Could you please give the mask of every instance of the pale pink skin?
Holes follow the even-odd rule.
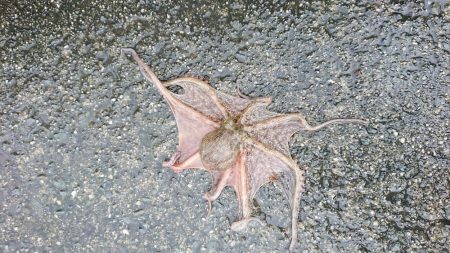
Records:
[[[166,82],[160,81],[151,69],[142,61],[134,50],[129,48],[123,48],[122,52],[130,54],[138,64],[142,73],[158,90],[165,99],[173,113],[177,122],[179,143],[176,152],[169,161],[163,163],[163,167],[169,167],[177,172],[187,169],[198,168],[210,171],[213,177],[213,185],[211,190],[203,195],[208,202],[209,211],[211,211],[212,202],[219,197],[223,189],[227,186],[234,187],[239,203],[239,219],[230,226],[234,230],[244,230],[251,221],[260,221],[252,215],[252,200],[260,187],[268,182],[282,179],[282,185],[291,205],[291,228],[292,234],[289,249],[292,253],[297,241],[297,221],[299,210],[300,197],[304,189],[304,172],[292,158],[289,152],[288,142],[292,135],[300,131],[316,131],[332,124],[343,124],[350,123],[367,124],[365,120],[355,119],[334,119],[313,127],[308,124],[301,113],[281,114],[270,112],[266,108],[271,102],[271,98],[259,98],[251,99],[243,95],[238,90],[238,96],[233,96],[217,91],[205,82],[196,78],[179,78]],[[173,85],[182,86],[183,94],[176,94],[166,88]]]

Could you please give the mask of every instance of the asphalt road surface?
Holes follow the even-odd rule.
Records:
[[[264,221],[265,225],[254,224],[246,232],[231,232],[230,225],[237,217],[238,204],[233,189],[227,189],[214,204],[211,214],[207,217],[207,203],[202,197],[212,184],[208,172],[196,170],[176,174],[160,165],[175,152],[177,141],[176,125],[167,105],[151,84],[144,80],[135,63],[120,53],[122,47],[133,47],[163,80],[189,75],[207,79],[218,90],[233,93],[238,86],[244,94],[252,97],[271,96],[274,102],[269,109],[278,112],[303,112],[311,125],[335,118],[362,118],[371,121],[368,126],[335,126],[313,134],[295,135],[290,144],[291,154],[306,171],[306,190],[300,204],[297,252],[450,252],[450,143],[449,139],[450,67],[450,3],[446,1],[317,1],[298,3],[285,0],[211,3],[207,1],[139,1],[127,3],[120,1],[2,1],[0,15],[0,252],[285,252],[289,244],[289,206],[281,190],[272,183],[260,189],[254,202],[257,209],[254,215]]]

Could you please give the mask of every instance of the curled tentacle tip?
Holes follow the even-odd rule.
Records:
[[[174,166],[180,157],[181,156],[181,152],[177,151],[168,161],[164,161],[162,164],[163,167],[169,167],[173,169],[174,171],[179,170],[178,172],[182,170],[180,170]]]
[[[137,55],[137,54],[133,48],[128,48],[124,47],[126,48],[121,48],[121,55],[126,54],[130,55],[134,57]]]
[[[208,202],[208,209],[207,216],[209,216],[211,212],[212,208],[212,202],[208,193],[207,191],[205,194],[204,192],[203,198],[207,200]]]
[[[236,232],[243,231],[248,227],[249,223],[254,222],[256,222],[260,224],[260,225],[264,225],[264,222],[259,219],[260,218],[252,217],[248,217],[250,218],[245,218],[241,220],[237,221],[233,223],[232,222],[231,229],[234,231],[238,231]]]
[[[240,86],[241,85],[237,84],[236,91],[237,95],[241,98],[248,99],[250,99],[250,97],[242,93],[241,88],[240,90]]]
[[[358,121],[362,124],[367,125],[370,123],[369,120],[361,119]]]

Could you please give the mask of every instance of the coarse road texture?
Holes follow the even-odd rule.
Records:
[[[150,83],[144,80],[135,63],[120,53],[122,47],[133,47],[163,80],[188,75],[206,78],[218,90],[233,93],[238,85],[247,96],[272,96],[274,101],[269,109],[279,112],[303,112],[311,125],[335,118],[362,118],[370,120],[369,126],[340,125],[312,134],[296,135],[291,141],[291,154],[306,171],[306,191],[301,201],[297,252],[450,252],[450,149],[449,145],[450,29],[450,1],[285,1],[216,1],[139,1],[127,3],[120,1],[1,1],[0,14],[0,252],[286,252],[289,242],[289,206],[281,190],[274,183],[263,187],[255,199],[256,213],[267,225],[254,224],[246,232],[238,233],[229,230],[238,210],[234,192],[228,188],[214,204],[211,214],[207,217],[207,204],[202,195],[211,185],[208,172],[195,170],[176,174],[160,165],[175,151],[177,139],[175,123],[167,105]]]

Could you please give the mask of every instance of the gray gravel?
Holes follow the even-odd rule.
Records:
[[[167,1],[124,3],[120,1],[77,1],[50,1],[2,1],[0,14],[0,252],[285,252],[289,243],[288,203],[276,185],[267,185],[258,194],[254,204],[259,207],[255,215],[266,222],[268,226],[254,225],[245,233],[232,232],[229,225],[237,216],[237,202],[233,191],[228,188],[215,203],[211,215],[207,217],[207,205],[202,196],[211,183],[208,173],[192,170],[178,175],[160,166],[176,148],[176,126],[169,109],[155,89],[143,79],[135,63],[119,53],[121,47],[133,47],[163,80],[190,74],[208,79],[219,90],[233,93],[238,85],[248,96],[273,96],[271,109],[278,112],[303,112],[313,125],[332,118],[351,117],[370,119],[370,126],[336,126],[314,134],[298,135],[291,141],[292,154],[307,171],[306,191],[301,201],[298,252],[450,252],[450,163],[449,126],[450,42],[450,4],[446,1],[317,1],[310,3],[299,3],[282,0],[212,4],[205,0],[194,3]]]

